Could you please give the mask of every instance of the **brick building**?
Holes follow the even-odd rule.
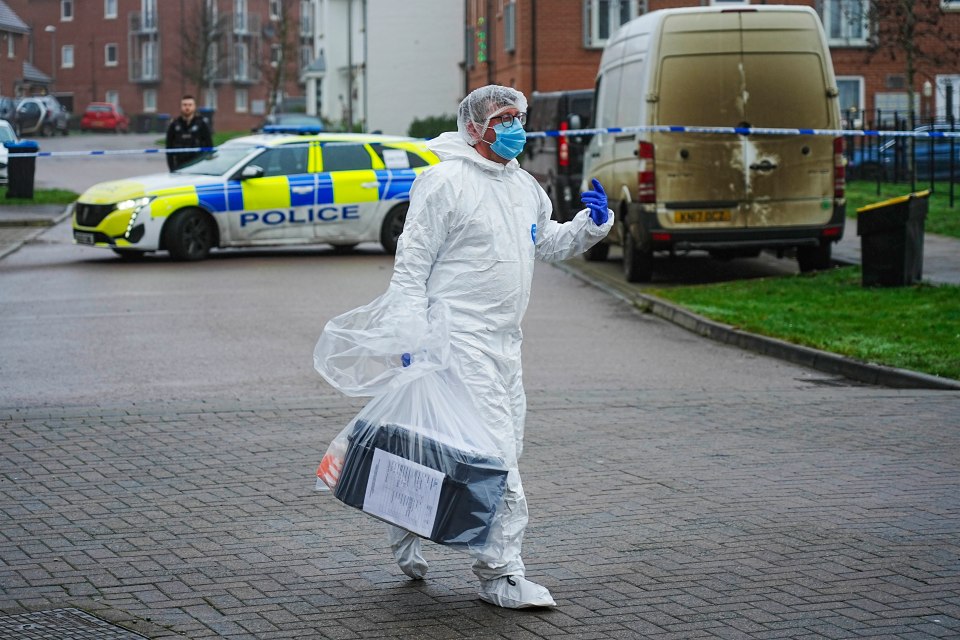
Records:
[[[116,102],[135,122],[146,126],[163,122],[160,114],[177,115],[182,94],[195,94],[200,105],[214,109],[216,130],[245,130],[260,122],[272,103],[270,97],[302,96],[299,71],[312,61],[312,27],[309,10],[301,15],[301,7],[311,3],[292,0],[5,0],[32,32],[29,56],[33,66],[51,78],[50,87],[28,86],[20,94],[50,92],[76,114],[92,101]]]
[[[0,0],[0,96],[16,96],[36,86],[42,90],[48,86],[50,78],[31,65],[29,59],[30,29],[26,22],[4,1]]]
[[[763,0],[466,0],[466,58],[468,90],[493,82],[516,87],[524,92],[592,88],[604,43],[622,23],[649,11],[673,7],[766,4]],[[814,6],[825,25],[840,92],[840,103],[850,125],[864,124],[861,114],[904,112],[911,109],[903,56],[891,60],[889,42],[876,42],[878,35],[888,31],[867,25],[871,0],[785,0],[779,3]],[[960,56],[937,67],[920,64],[914,79],[914,110],[925,119],[930,116],[945,117],[949,107],[954,118],[960,119]],[[918,0],[916,6],[928,12],[943,9],[938,26],[946,34],[960,35],[960,0]],[[944,46],[934,38],[927,38],[923,45],[929,49]],[[879,45],[872,50],[872,41]]]

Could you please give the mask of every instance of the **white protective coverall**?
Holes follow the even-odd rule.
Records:
[[[507,165],[483,158],[459,133],[449,132],[427,143],[442,161],[422,173],[413,184],[405,227],[399,240],[391,291],[400,293],[425,314],[430,304],[442,299],[450,309],[451,352],[480,415],[510,469],[504,501],[489,536],[500,557],[476,554],[473,569],[482,583],[506,576],[525,576],[520,547],[527,520],[527,507],[517,465],[523,446],[526,400],[521,378],[521,322],[529,301],[535,259],[558,262],[583,252],[605,237],[614,223],[612,211],[604,224],[597,226],[585,208],[565,225],[551,219],[552,202],[533,177],[512,160]],[[406,544],[409,553],[413,535],[392,526],[389,537],[395,553]],[[414,572],[426,571],[426,563]]]

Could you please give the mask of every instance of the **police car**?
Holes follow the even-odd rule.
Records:
[[[366,241],[380,242],[388,253],[394,253],[406,215],[411,184],[420,171],[439,161],[422,140],[373,134],[291,133],[274,130],[268,133],[234,139],[171,174],[159,174],[97,184],[82,194],[74,206],[73,233],[76,244],[109,249],[124,257],[135,257],[147,252],[164,250],[177,260],[200,260],[206,258],[212,248],[290,245],[326,243],[345,250]]]

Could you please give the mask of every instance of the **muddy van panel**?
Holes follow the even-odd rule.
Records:
[[[622,223],[609,240],[624,243],[624,270],[629,280],[650,279],[653,251],[691,248],[748,254],[764,248],[791,251],[796,248],[802,271],[829,265],[830,243],[841,238],[844,224],[843,169],[834,138],[827,136],[792,136],[646,132],[595,137],[586,153],[583,182],[599,176]],[[648,125],[812,129],[838,129],[840,120],[832,64],[819,18],[810,7],[760,5],[730,11],[721,7],[700,7],[654,11],[626,24],[613,36],[601,59],[597,82],[597,127]]]

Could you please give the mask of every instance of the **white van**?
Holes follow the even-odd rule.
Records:
[[[842,239],[845,218],[843,138],[818,135],[784,135],[642,132],[593,136],[585,155],[583,189],[596,177],[604,186],[619,224],[606,241],[623,244],[625,277],[633,283],[652,279],[655,251],[706,250],[719,259],[755,255],[766,249],[797,257],[802,272],[829,267],[832,243]],[[702,7],[653,11],[626,24],[612,37],[603,52],[595,90],[594,127],[668,126],[814,129],[840,129],[838,91],[823,28],[816,13],[807,6],[759,5],[732,8]],[[609,244],[603,242],[587,254],[587,259],[606,260]]]

